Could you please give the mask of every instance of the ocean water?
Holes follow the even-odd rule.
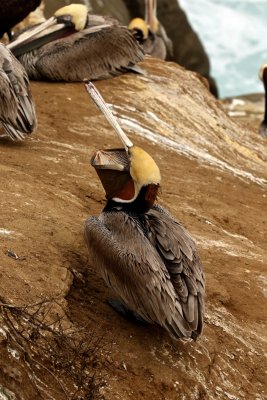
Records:
[[[263,92],[263,86],[258,77],[259,68],[262,63],[267,61],[267,0],[179,0],[179,3],[186,12],[189,20],[193,28],[199,35],[210,58],[212,71],[212,74],[217,81],[220,93],[220,97],[224,97],[259,92]]]

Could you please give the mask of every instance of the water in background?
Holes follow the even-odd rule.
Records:
[[[185,10],[193,28],[199,35],[210,58],[212,70],[212,74],[217,81],[220,93],[220,97],[259,92],[263,92],[263,87],[258,77],[259,68],[262,63],[267,61],[267,45],[266,41],[267,27],[267,0],[179,0],[179,4]]]

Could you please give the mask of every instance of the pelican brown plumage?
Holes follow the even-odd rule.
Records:
[[[36,127],[36,116],[34,103],[32,97],[28,76],[24,68],[4,44],[0,43],[0,122],[7,134],[14,140],[21,140],[25,138],[25,136],[33,132]]]
[[[92,83],[86,83],[87,91],[115,129],[124,146],[123,149],[100,150],[96,152],[91,161],[98,174],[106,193],[107,203],[99,217],[89,217],[85,223],[85,239],[93,262],[108,285],[112,288],[119,300],[115,307],[121,311],[129,311],[138,318],[161,326],[174,338],[195,339],[202,333],[204,308],[204,272],[195,244],[189,233],[162,207],[155,203],[161,179],[159,168],[151,156],[141,148],[133,144],[122,130],[117,121]]]
[[[267,138],[267,63],[263,64],[262,65],[259,72],[259,77],[262,81],[264,86],[265,97],[264,102],[265,102],[264,109],[264,118],[260,125],[259,130],[260,135],[265,138]]]
[[[134,66],[144,58],[143,50],[129,30],[110,18],[89,14],[86,6],[79,4],[73,4],[58,10],[54,16],[44,23],[45,30],[34,38],[26,42],[20,49],[18,45],[13,51],[25,68],[30,79],[39,80],[66,81],[82,81],[86,76],[92,80],[108,78],[130,70],[134,70]],[[48,25],[50,30],[47,32]]]
[[[165,60],[167,56],[167,54],[172,55],[173,50],[172,47],[172,41],[168,37],[166,32],[164,28],[160,23],[157,17],[157,0],[145,0],[145,19],[139,18],[135,18],[131,20],[128,26],[129,29],[132,30],[137,40],[142,44],[145,54],[151,55],[152,57],[159,58]]]

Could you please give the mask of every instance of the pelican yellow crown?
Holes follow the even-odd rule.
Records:
[[[144,40],[148,38],[148,27],[144,19],[140,18],[135,18],[131,20],[128,26],[128,29],[133,30],[131,31],[139,30],[142,32]]]
[[[57,10],[54,14],[57,18],[64,15],[68,15],[72,16],[72,21],[75,27],[76,31],[80,31],[85,28],[87,20],[88,12],[88,8],[83,4],[78,4],[74,3],[67,6],[65,6]]]
[[[133,180],[137,186],[138,191],[144,186],[151,184],[160,184],[161,176],[159,168],[153,158],[144,150],[138,146],[134,145],[133,147],[129,148],[130,162],[130,174]]]

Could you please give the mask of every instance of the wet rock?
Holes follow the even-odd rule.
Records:
[[[119,143],[115,134],[87,96],[82,83],[69,84],[34,82],[32,86],[37,108],[39,123],[37,132],[22,143],[14,143],[4,137],[0,137],[0,253],[0,295],[11,305],[31,304],[44,299],[55,298],[62,303],[69,322],[75,329],[83,324],[88,332],[104,335],[113,369],[102,364],[98,369],[102,373],[107,368],[106,385],[100,389],[105,399],[150,399],[204,398],[208,400],[231,398],[264,400],[265,394],[264,369],[266,279],[265,272],[267,255],[265,214],[267,193],[266,142],[257,135],[257,126],[248,129],[237,120],[230,119],[221,103],[212,96],[199,76],[175,64],[148,59],[140,65],[146,72],[145,76],[127,74],[105,81],[95,83],[132,140],[153,155],[162,172],[162,190],[158,201],[168,208],[189,230],[197,242],[206,271],[207,283],[206,316],[203,336],[195,343],[173,342],[162,329],[148,325],[136,325],[115,314],[105,302],[111,294],[88,260],[87,252],[83,237],[83,223],[88,215],[97,215],[104,206],[104,194],[94,170],[89,165],[90,156],[96,149],[117,147]],[[33,398],[36,390],[29,379],[22,389],[13,378],[11,390],[15,393],[22,391],[25,398]],[[5,340],[0,343],[0,365],[11,357],[4,348]],[[16,260],[5,254],[10,249],[22,259]],[[5,379],[0,369],[0,385]],[[25,394],[31,388],[31,397]],[[123,361],[128,369],[122,368]]]

